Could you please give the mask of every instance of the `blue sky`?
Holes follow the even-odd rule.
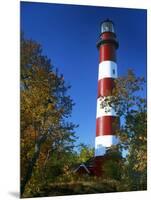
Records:
[[[146,32],[146,22],[147,14],[146,10],[140,9],[113,8],[89,6],[67,5],[58,4],[42,3],[21,2],[21,30],[25,33],[25,37],[33,39],[40,43],[43,48],[43,54],[51,58],[53,66],[58,68],[59,72],[63,74],[67,83],[69,83],[72,87],[69,92],[75,103],[72,114],[71,121],[80,125],[76,130],[76,134],[79,138],[78,142],[88,144],[94,147],[95,136],[96,114],[97,86],[99,58],[96,43],[99,35],[100,27],[100,22],[108,18],[114,21],[116,33],[119,43],[119,48],[117,52],[118,75],[124,75],[127,71],[128,68],[132,68],[137,75],[146,77],[146,73],[147,61],[146,57],[147,53]]]

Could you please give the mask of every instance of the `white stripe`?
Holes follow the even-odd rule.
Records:
[[[119,138],[117,136],[113,135],[105,135],[101,136],[97,136],[95,139],[95,149],[97,149],[102,146],[105,147],[111,147],[113,145],[117,145],[119,142]]]
[[[100,63],[99,66],[99,71],[98,80],[100,80],[100,79],[109,77],[113,78],[117,78],[117,64],[115,62],[111,61],[104,61]]]
[[[97,111],[96,118],[103,116],[117,116],[117,113],[116,113],[114,108],[109,106],[110,105],[105,105],[105,107],[103,107],[102,102],[105,100],[101,100],[101,97],[97,99]],[[108,96],[107,98],[109,98]]]

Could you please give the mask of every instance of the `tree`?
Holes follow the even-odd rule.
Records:
[[[102,99],[103,103],[102,106],[111,107],[113,107],[117,113],[117,114],[121,120],[121,125],[116,127],[116,135],[118,135],[120,139],[120,149],[128,151],[125,161],[123,164],[122,178],[125,183],[127,179],[128,190],[137,190],[146,188],[147,174],[147,115],[146,98],[144,90],[145,90],[145,79],[142,77],[137,77],[131,69],[130,69],[126,75],[122,77],[122,76],[115,80],[115,86],[112,92],[112,96]],[[107,171],[110,171],[110,167],[112,164],[108,162]]]
[[[120,148],[123,150],[127,150],[128,154],[127,153],[126,161],[124,165],[122,174],[124,179],[128,179],[129,186],[129,190],[137,189],[137,190],[146,188],[147,163],[147,117],[146,98],[144,93],[145,85],[145,79],[142,77],[137,77],[131,69],[129,69],[127,75],[122,76],[115,80],[115,86],[112,92],[112,97],[102,98],[103,105],[102,103],[102,107],[107,106],[108,108],[113,107],[117,113],[117,114],[121,120],[121,125],[116,127],[116,133],[120,138]]]
[[[59,75],[58,70],[55,71],[52,66],[50,61],[47,57],[42,55],[42,49],[40,45],[36,42],[32,40],[28,40],[21,36],[21,196],[23,195],[26,186],[33,174],[34,169],[39,165],[41,165],[44,167],[51,156],[54,152],[58,154],[58,156],[60,152],[69,152],[73,149],[75,138],[74,130],[76,127],[76,125],[72,123],[67,121],[67,119],[71,114],[73,105],[74,105],[73,101],[67,93],[71,86],[66,86],[63,75]]]
[[[126,176],[129,183],[129,188],[133,190],[143,190],[147,188],[147,114],[145,110],[141,112],[134,113],[128,117],[127,122],[127,127],[131,133],[131,137],[129,137],[128,146],[128,154],[124,170],[125,174],[125,178]]]
[[[92,148],[89,146],[82,143],[79,145],[79,152],[77,156],[78,156],[78,162],[80,163],[84,163],[94,156],[94,148]]]
[[[113,92],[115,97],[113,100],[113,105],[115,105],[118,114],[121,118],[121,126],[119,130],[116,131],[119,136],[121,141],[121,148],[126,149],[128,153],[127,155],[123,173],[123,177],[127,179],[129,183],[132,182],[129,188],[133,190],[133,189],[138,190],[146,188],[147,174],[147,108],[145,92],[144,93],[145,87],[145,79],[142,77],[137,77],[132,70],[128,70],[128,72],[126,76],[118,78],[115,84],[115,88]]]
[[[119,180],[121,179],[122,169],[123,161],[124,161],[122,157],[122,152],[120,150],[119,145],[115,145],[117,146],[112,146],[111,148],[107,150],[106,155],[106,159],[103,165],[103,170],[104,178],[108,179]]]

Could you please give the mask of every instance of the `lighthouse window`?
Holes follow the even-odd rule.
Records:
[[[113,75],[115,75],[115,69],[112,70]]]
[[[114,32],[114,28],[112,22],[110,21],[107,21],[103,22],[103,23],[101,27],[101,31],[102,33],[105,32]]]

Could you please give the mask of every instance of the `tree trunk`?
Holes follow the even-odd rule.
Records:
[[[41,135],[37,141],[36,145],[35,146],[35,151],[31,160],[28,166],[27,171],[22,181],[21,182],[21,198],[25,190],[26,185],[30,179],[31,178],[34,166],[35,165],[37,160],[39,157],[41,145],[44,143],[47,138],[47,135],[42,135],[42,137]]]

